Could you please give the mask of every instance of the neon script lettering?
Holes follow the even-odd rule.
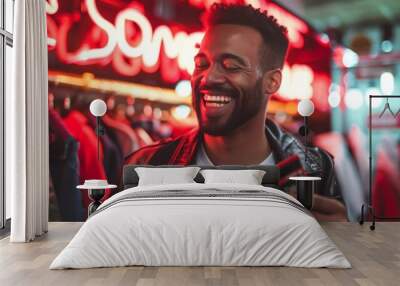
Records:
[[[180,75],[179,70],[191,74],[194,68],[193,58],[197,51],[196,47],[203,37],[204,32],[187,33],[183,31],[178,32],[174,35],[169,27],[163,25],[153,29],[148,19],[137,9],[130,7],[119,12],[115,19],[115,23],[112,23],[103,17],[98,10],[95,0],[86,0],[85,3],[89,17],[95,24],[91,31],[75,52],[68,51],[67,39],[75,19],[65,15],[61,17],[59,27],[52,18],[48,16],[48,42],[49,50],[55,49],[58,58],[64,63],[81,65],[109,63],[111,57],[112,65],[117,73],[127,76],[134,76],[141,71],[154,72],[160,68],[163,79],[170,82],[178,81]],[[48,15],[54,15],[58,9],[57,1],[46,2],[47,11]],[[160,66],[160,61],[170,63],[171,59],[177,63],[178,72],[171,71],[173,65],[164,71]],[[131,38],[139,39],[133,45],[130,41]],[[102,33],[100,38],[99,29]],[[102,46],[98,47],[102,41]]]

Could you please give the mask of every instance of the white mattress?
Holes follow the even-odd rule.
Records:
[[[110,198],[100,206],[97,212],[87,220],[72,240],[51,264],[49,269],[107,267],[135,265],[158,266],[278,266],[350,268],[350,264],[341,252],[330,239],[312,215],[295,199],[281,191],[271,188],[249,185],[213,184],[193,184],[135,187],[124,191]],[[163,197],[166,191],[176,191],[175,195]],[[259,191],[260,197],[253,197],[251,191]],[[190,193],[204,194],[199,197],[190,195]],[[218,196],[225,192],[227,196]],[[153,196],[161,193],[161,197]],[[137,198],[138,194],[145,196]]]

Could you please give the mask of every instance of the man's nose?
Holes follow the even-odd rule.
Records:
[[[204,72],[203,76],[201,80],[201,84],[204,85],[220,84],[225,82],[225,78],[223,73],[219,69],[217,65],[212,65]]]

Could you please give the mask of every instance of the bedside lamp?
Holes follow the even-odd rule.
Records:
[[[100,99],[96,99],[91,102],[90,107],[90,113],[96,117],[96,126],[97,144],[97,148],[98,160],[100,160],[99,153],[99,138],[104,135],[104,130],[101,124],[100,119],[106,112],[107,111],[107,107],[106,103],[102,100]]]
[[[289,179],[296,182],[297,188],[297,198],[307,209],[311,210],[313,206],[314,199],[313,195],[317,188],[317,182],[321,180],[321,177],[305,176],[300,176],[296,177],[290,177]],[[298,104],[298,112],[304,119],[304,126],[300,130],[300,134],[305,137],[305,161],[307,164],[308,158],[308,148],[310,144],[309,135],[308,121],[308,117],[314,113],[314,105],[312,101],[308,99],[302,99]]]
[[[308,152],[308,148],[310,144],[309,135],[308,121],[308,117],[312,115],[314,112],[314,106],[313,102],[309,99],[302,99],[298,104],[298,112],[304,119],[304,128],[302,134],[305,138],[305,148],[306,146],[305,159],[307,163]]]
[[[104,196],[106,189],[116,188],[118,186],[114,185],[108,184],[107,180],[96,180],[85,180],[84,184],[77,186],[77,189],[84,190],[88,190],[88,195],[91,200],[92,201],[88,207],[88,216],[94,213],[101,204],[101,200]],[[92,101],[89,108],[92,115],[96,116],[96,124],[97,146],[97,150],[98,160],[100,160],[99,152],[100,146],[99,139],[100,141],[100,136],[103,136],[105,132],[101,124],[100,119],[106,112],[107,108],[106,104],[103,100],[97,99]]]

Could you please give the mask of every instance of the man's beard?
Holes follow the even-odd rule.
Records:
[[[215,84],[201,87],[194,90],[195,96],[195,100],[194,105],[199,124],[200,131],[212,136],[224,136],[229,134],[246,123],[252,118],[257,115],[263,106],[264,95],[262,91],[262,79],[259,79],[253,87],[242,91],[242,94],[238,89],[226,84],[225,85]],[[207,89],[211,91],[220,92],[227,94],[233,98],[235,106],[229,117],[224,124],[213,124],[212,120],[203,120],[200,108],[201,104],[203,104],[202,100],[202,96],[200,92],[201,89]]]

